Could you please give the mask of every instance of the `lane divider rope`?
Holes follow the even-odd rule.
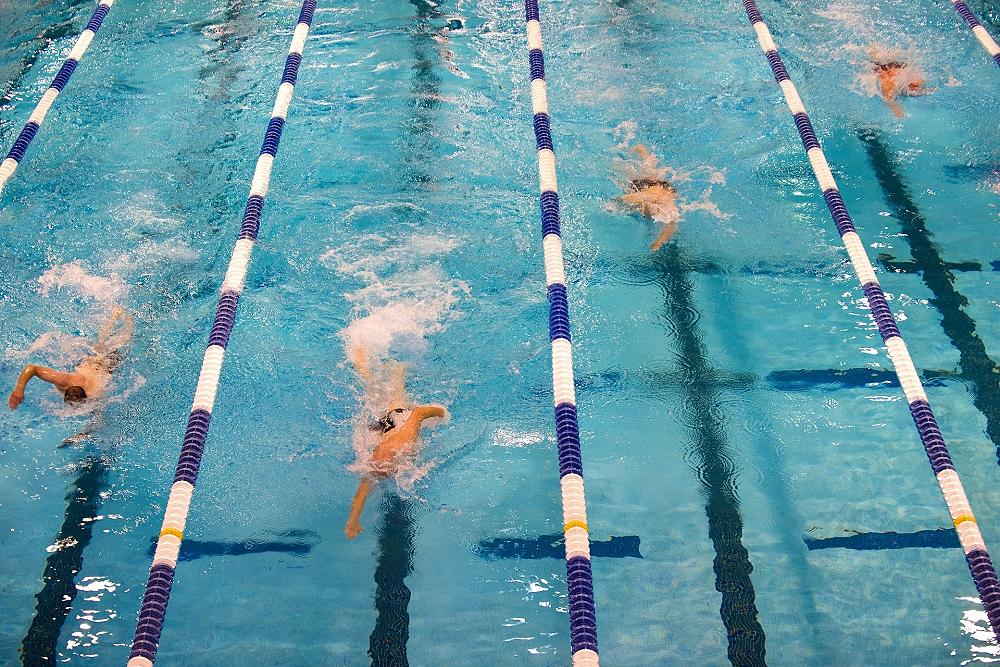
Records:
[[[1000,46],[988,32],[980,23],[976,15],[963,0],[951,0],[953,5],[957,11],[970,27],[974,35],[983,46],[999,67],[1000,65]]]
[[[582,461],[576,405],[568,306],[560,226],[559,204],[553,147],[550,131],[538,0],[525,0],[525,13],[529,53],[530,87],[538,162],[544,261],[549,305],[549,327],[552,352],[552,371],[565,543],[572,660],[574,666],[596,667],[599,663],[595,604],[593,590]]]
[[[772,36],[753,0],[741,0],[777,82],[781,88],[825,201],[852,263],[903,390],[919,435],[953,521],[973,579],[995,635],[1000,638],[1000,588],[995,569],[923,387],[865,249],[842,198],[805,108],[779,54]]]
[[[316,0],[304,0],[289,49],[273,109],[256,165],[239,233],[224,280],[185,433],[183,443],[143,598],[127,667],[151,667],[156,656],[185,526],[208,432],[226,347],[234,324],[238,300],[243,287],[252,249],[257,237],[263,204],[267,193],[272,168],[293,94],[304,47],[316,7]]]
[[[19,165],[54,102],[68,82],[111,8],[114,0],[101,0],[86,27],[81,33],[69,55],[44,93],[4,159],[0,164],[0,193],[1,193]]]

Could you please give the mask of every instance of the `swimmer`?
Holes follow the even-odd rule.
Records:
[[[872,70],[877,80],[879,93],[897,118],[902,118],[906,115],[897,100],[898,96],[917,96],[929,93],[925,86],[924,76],[918,67],[905,61],[898,55],[887,49],[873,45],[869,50]]]
[[[116,305],[109,319],[102,327],[91,353],[71,372],[62,372],[46,367],[32,364],[26,365],[20,375],[14,388],[9,397],[8,404],[11,409],[17,409],[24,399],[24,390],[29,381],[35,377],[52,384],[63,394],[64,400],[68,403],[77,404],[89,398],[96,398],[103,394],[110,380],[111,375],[122,362],[121,349],[130,341],[134,327],[134,321],[121,306]],[[117,323],[121,323],[116,332]]]
[[[397,473],[415,458],[419,445],[419,435],[424,421],[433,418],[445,418],[448,414],[443,407],[436,405],[414,405],[407,399],[405,388],[405,366],[396,363],[391,371],[386,409],[367,426],[378,435],[379,441],[371,456],[371,471],[363,476],[354,495],[344,533],[351,540],[362,532],[360,520],[366,501],[374,486],[379,480]],[[351,360],[370,397],[375,384],[367,350],[356,347],[351,353]]]
[[[629,192],[618,199],[629,205],[642,215],[661,225],[659,234],[650,247],[654,252],[670,241],[678,229],[680,215],[677,204],[677,191],[673,184],[662,176],[656,175],[662,170],[651,167],[647,170],[651,175],[641,175],[631,178],[626,181]],[[655,155],[651,154],[643,144],[633,147],[632,152],[642,159],[644,165],[655,165]]]

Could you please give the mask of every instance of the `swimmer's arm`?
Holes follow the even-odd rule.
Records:
[[[102,345],[110,335],[116,323],[124,314],[124,309],[119,305],[115,305],[109,318],[101,328],[98,335],[97,345]]]
[[[129,314],[123,314],[122,319],[124,323],[121,333],[121,337],[122,345],[127,344],[132,338],[134,331],[134,320]]]
[[[663,226],[656,240],[651,245],[651,250],[655,252],[660,249],[663,245],[669,242],[677,230],[677,223],[668,223]]]
[[[94,349],[99,353],[105,353],[124,346],[130,341],[134,331],[134,320],[120,305],[116,305],[112,311],[111,318],[102,326]],[[117,336],[112,337],[113,330],[118,321],[122,321],[123,325]]]
[[[883,98],[894,114],[898,118],[903,118],[905,114],[901,106],[896,100],[895,80],[885,75],[880,76],[880,90]]]
[[[362,528],[360,524],[360,520],[364,507],[366,501],[371,492],[372,488],[371,480],[367,477],[363,477],[360,482],[351,504],[350,512],[348,520],[345,526],[344,533],[349,539],[353,539],[362,532]]]
[[[363,381],[368,382],[372,381],[372,375],[370,365],[369,352],[364,347],[360,346],[353,346],[349,351],[349,358],[356,371]]]
[[[16,409],[23,400],[25,387],[32,378],[36,377],[59,387],[68,386],[72,378],[71,374],[58,371],[47,367],[30,364],[24,367],[8,400],[8,404],[11,409]]]
[[[421,421],[431,418],[444,418],[447,414],[444,408],[438,405],[422,405],[414,408],[412,415],[417,419]]]

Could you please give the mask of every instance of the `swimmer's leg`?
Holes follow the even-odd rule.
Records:
[[[83,431],[73,436],[65,438],[57,448],[61,448],[78,444],[90,439],[93,432],[85,428]]]
[[[90,421],[80,432],[73,436],[64,439],[58,448],[61,448],[81,443],[90,439],[100,427],[104,421],[99,417]]]

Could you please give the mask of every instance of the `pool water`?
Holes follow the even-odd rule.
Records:
[[[569,642],[561,516],[522,6],[483,0],[319,3],[227,358],[158,656],[164,665],[568,664]],[[738,2],[542,2],[547,75],[561,193],[601,654],[608,665],[939,665],[1000,659],[902,396],[780,96]],[[8,385],[27,361],[63,366],[77,362],[112,306],[122,302],[136,318],[136,336],[99,422],[37,385],[0,428],[0,664],[124,664],[211,320],[299,6],[295,2],[118,0],[0,202],[0,364]],[[993,361],[1000,359],[1000,193],[995,67],[946,2],[822,0],[760,6],[819,133],[844,196],[873,258],[885,255],[880,277],[936,411],[988,545],[1000,545],[1000,391]],[[357,477],[353,444],[362,397],[344,350],[354,336],[407,365],[412,397],[448,406],[451,421],[425,433],[419,471],[375,494],[353,542],[342,533]],[[8,148],[94,9],[90,2],[0,4],[0,146]],[[687,209],[675,241],[653,255],[654,226],[615,203],[622,150],[639,141],[681,174],[674,182]],[[908,116],[900,122],[865,88],[863,50],[873,42],[910,49],[924,67],[933,94],[903,101]],[[1000,32],[1000,6],[973,1],[986,27]],[[57,446],[89,423],[95,433],[76,446]]]

